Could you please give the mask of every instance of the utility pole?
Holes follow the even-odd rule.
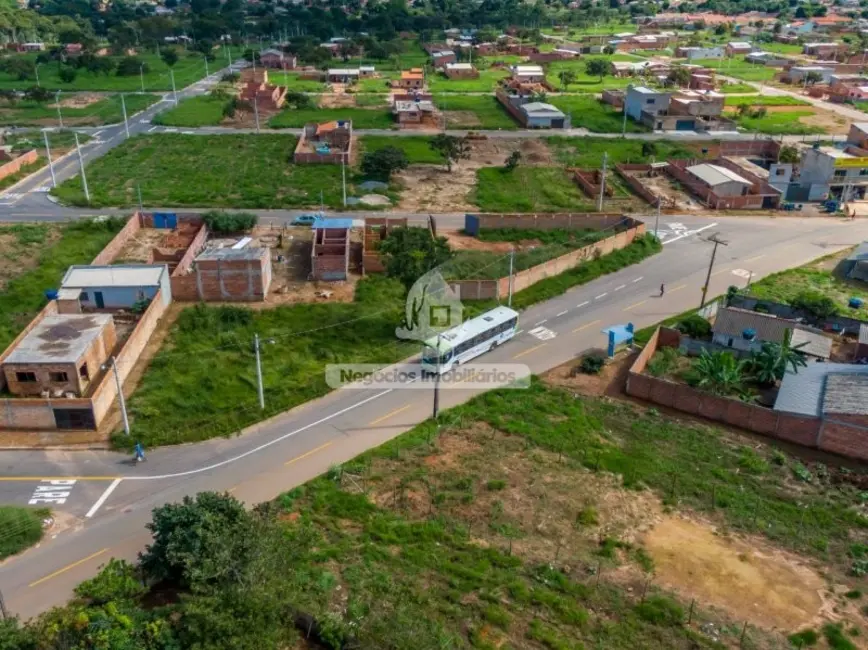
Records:
[[[59,129],[63,129],[64,125],[63,124],[61,109],[60,104],[60,95],[62,91],[58,90],[55,97],[56,104],[59,124]]]
[[[659,239],[658,233],[659,225],[659,221],[661,213],[661,209],[662,197],[658,197],[657,207],[657,211],[655,221],[655,225],[654,234],[655,238]]]
[[[207,54],[203,54],[204,61],[206,74],[206,78],[210,76],[209,67],[208,65]]]
[[[260,354],[260,343],[258,334],[255,334],[254,339],[254,345],[256,364],[256,368],[258,387],[258,394],[260,409],[264,410],[265,406],[262,374]]]
[[[440,373],[440,365],[441,353],[440,349],[441,335],[438,333],[436,345],[437,361],[434,389],[433,412],[433,419],[437,419],[439,412],[439,395]]]
[[[52,180],[52,185],[55,189],[57,187],[57,183],[48,139],[47,130],[43,130],[43,135],[47,158],[51,176]]]
[[[122,114],[123,114],[124,123],[126,138],[129,139],[130,135],[128,124],[128,120],[127,113],[125,105],[125,98],[123,93],[121,93]]]
[[[140,185],[137,181],[137,193],[139,208],[139,212],[143,214],[143,206],[142,195]]]
[[[9,618],[8,610],[5,605],[5,601],[2,594],[2,591],[0,591],[0,616],[2,616],[2,619],[5,620]]]
[[[117,367],[115,357],[111,356],[109,360],[114,375],[118,396],[118,403],[121,411],[124,427],[125,435],[130,436],[130,427],[124,397],[122,390],[122,386]]]
[[[607,166],[607,152],[604,152],[603,156],[601,177],[600,186],[600,191],[597,203],[597,211],[602,213],[604,199],[605,187],[605,181]]]
[[[258,108],[258,102],[257,95],[254,95],[254,111],[255,115],[256,131],[258,135],[260,132],[260,124]]]
[[[140,64],[140,77],[141,93],[143,94],[145,93],[144,76],[143,70],[144,64]]]
[[[86,176],[84,163],[77,132],[74,132],[75,143],[80,165],[80,169],[82,178],[83,189],[85,194],[86,200],[89,205],[90,201],[90,196]]]
[[[706,241],[714,243],[714,246],[708,269],[706,280],[704,285],[702,288],[702,296],[700,308],[704,307],[706,302],[707,294],[718,245],[728,246],[728,242],[719,238],[719,233],[713,233]]]
[[[177,95],[174,76],[172,67],[171,69],[170,67],[170,77],[171,79],[173,96],[175,105],[179,104],[178,103]]]
[[[514,279],[514,263],[515,251],[514,247],[510,250],[509,265],[509,270],[508,293],[508,306],[511,307],[512,299],[513,295]]]
[[[626,137],[627,116],[626,101],[624,101],[622,112],[623,112],[622,123],[622,137]]]
[[[38,69],[41,64],[37,63],[35,66],[34,71],[35,69],[36,83],[37,87],[40,87],[40,81],[38,71]]]
[[[346,157],[347,155],[346,152],[342,154],[341,159],[342,183],[342,188],[343,206],[346,207],[347,203],[346,180]]]

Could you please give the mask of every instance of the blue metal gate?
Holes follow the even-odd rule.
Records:
[[[154,224],[154,228],[160,228],[173,229],[177,227],[177,217],[176,213],[154,213],[153,218]]]

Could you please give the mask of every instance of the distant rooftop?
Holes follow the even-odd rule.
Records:
[[[215,247],[206,249],[196,257],[196,261],[219,260],[259,260],[267,249],[256,247],[247,247],[238,249],[228,248],[217,248]]]
[[[3,363],[35,364],[56,363],[75,363],[82,357],[105,327],[113,322],[111,314],[98,314],[83,315],[61,314],[46,316],[18,343]]]
[[[789,371],[784,375],[773,410],[818,417],[824,413],[852,413],[853,411],[836,411],[832,409],[862,409],[860,414],[868,411],[868,396],[865,383],[868,379],[868,366],[857,364],[835,363],[810,363],[805,367],[799,368],[797,373]],[[857,375],[863,378],[852,382],[840,379],[828,380],[837,375]],[[851,405],[853,398],[861,397],[861,404]]]
[[[167,272],[167,265],[159,265],[71,266],[66,273],[61,283],[62,288],[77,288],[106,287],[112,286],[119,287],[159,286],[162,275]]]
[[[703,163],[686,168],[686,170],[711,186],[733,181],[752,186],[752,182],[725,167],[707,163]]]

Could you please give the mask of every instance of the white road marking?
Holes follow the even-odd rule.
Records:
[[[751,271],[744,269],[733,269],[732,274],[738,277],[746,279],[750,277]]]
[[[35,193],[45,193],[50,191],[51,187],[49,186],[40,186],[31,191]]]
[[[621,289],[625,288],[626,285],[621,285],[617,287],[613,290],[617,291]]]
[[[150,120],[145,119],[141,119],[139,123],[144,124],[150,124]]]
[[[538,326],[543,324],[548,321],[546,320],[548,319],[544,319],[534,324],[534,326]]]
[[[200,468],[172,474],[145,476],[127,476],[124,480],[162,480],[192,475],[210,471],[227,465],[259,452],[273,445],[283,441],[307,430],[340,416],[365,404],[380,398],[394,391],[396,389],[388,389],[383,391],[338,411],[262,444],[247,451],[225,460]]]
[[[157,126],[152,126],[149,130],[148,128],[148,133],[152,132],[158,128]]]
[[[556,316],[558,317],[564,315],[568,313],[568,310],[563,310],[565,311],[559,312]]]
[[[86,518],[90,518],[94,516],[99,509],[104,503],[120,483],[122,481],[121,477],[113,480],[111,484],[106,489],[85,515]]]
[[[77,481],[73,479],[67,480],[43,480],[35,489],[28,503],[29,505],[50,504],[54,504],[61,505],[65,503]]]
[[[180,132],[183,134],[189,135],[193,135],[195,132],[191,130],[187,130]]]
[[[538,327],[534,329],[529,331],[529,334],[541,340],[549,340],[554,338],[558,335],[553,331],[543,327]]]
[[[687,231],[677,237],[662,242],[662,245],[666,245],[673,242],[677,241],[691,235],[697,234],[703,231],[713,227],[717,225],[717,222],[713,223],[693,231]]]
[[[577,308],[580,308],[590,303],[588,302],[590,301],[585,301],[577,305]]]
[[[99,131],[93,133],[92,136],[93,138],[97,138],[102,132],[103,134],[103,130],[99,130]]]
[[[633,280],[632,279],[632,283],[635,283],[641,281],[643,278],[643,276],[641,276],[637,278]]]
[[[607,291],[606,293],[601,294],[595,297],[595,300],[598,300],[606,296],[607,295]]]

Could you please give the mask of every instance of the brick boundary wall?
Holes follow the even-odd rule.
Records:
[[[124,226],[90,263],[93,266],[110,264],[118,255],[124,247],[139,231],[143,227],[140,213],[136,212],[129,218]]]
[[[8,176],[16,173],[24,166],[38,161],[39,155],[36,149],[31,149],[20,156],[0,166],[0,179],[6,178]]]
[[[502,90],[498,89],[495,95],[497,99],[510,115],[522,126],[527,126],[526,115],[510,103],[508,95]]]
[[[625,391],[630,396],[780,440],[868,461],[868,417],[836,415],[823,418],[799,415],[776,411],[729,398],[716,396],[679,383],[643,374],[648,362],[659,347],[677,347],[680,343],[680,332],[661,326],[652,336],[629,369]]]
[[[638,236],[646,232],[645,224],[630,218],[630,221],[639,224],[594,243],[515,274],[513,278],[513,292],[519,292],[546,278],[560,274],[598,255],[605,255],[628,246]],[[458,293],[460,299],[470,300],[494,298],[507,295],[509,290],[509,277],[505,277],[494,280],[462,280],[447,283]]]
[[[193,262],[203,248],[207,239],[209,232],[207,226],[203,224],[199,229],[195,236],[181,258],[172,274],[172,278],[179,276],[188,272],[192,266]]]
[[[573,177],[576,182],[589,198],[596,200],[600,195],[599,170],[591,169],[573,169]],[[614,191],[609,183],[604,190],[607,197],[614,197]]]
[[[481,230],[510,228],[521,229],[550,230],[594,229],[601,230],[616,228],[626,229],[643,226],[643,222],[620,213],[549,213],[541,214],[513,213],[499,214],[477,213],[471,214],[467,213],[465,217],[465,232],[475,237]]]
[[[90,397],[69,399],[65,398],[11,398],[0,400],[0,431],[9,429],[24,430],[57,430],[53,411],[54,407],[90,409],[93,413],[97,429],[105,415],[114,406],[117,395],[116,383],[110,370],[102,373]],[[116,357],[117,366],[122,382],[126,379],[142,352],[158,322],[167,308],[162,299],[161,291],[158,291]],[[0,362],[28,332],[46,316],[57,313],[57,301],[51,301],[5,351],[0,358]]]
[[[680,183],[685,186],[711,209],[759,209],[763,208],[765,198],[770,195],[779,201],[781,196],[779,192],[764,194],[755,193],[732,197],[721,197],[705,186],[686,171],[687,167],[696,163],[691,160],[671,160],[665,169],[666,173]],[[720,159],[714,159],[707,162],[728,168],[737,167],[728,161]],[[750,174],[738,168],[738,173],[746,178]],[[755,190],[755,185],[750,189]]]
[[[650,164],[616,164],[614,167],[616,173],[628,186],[631,190],[641,198],[650,204],[655,206],[660,198],[663,198],[663,204],[670,204],[674,206],[674,201],[664,197],[659,197],[649,190],[637,179],[626,172],[632,171],[650,171],[652,168]]]

